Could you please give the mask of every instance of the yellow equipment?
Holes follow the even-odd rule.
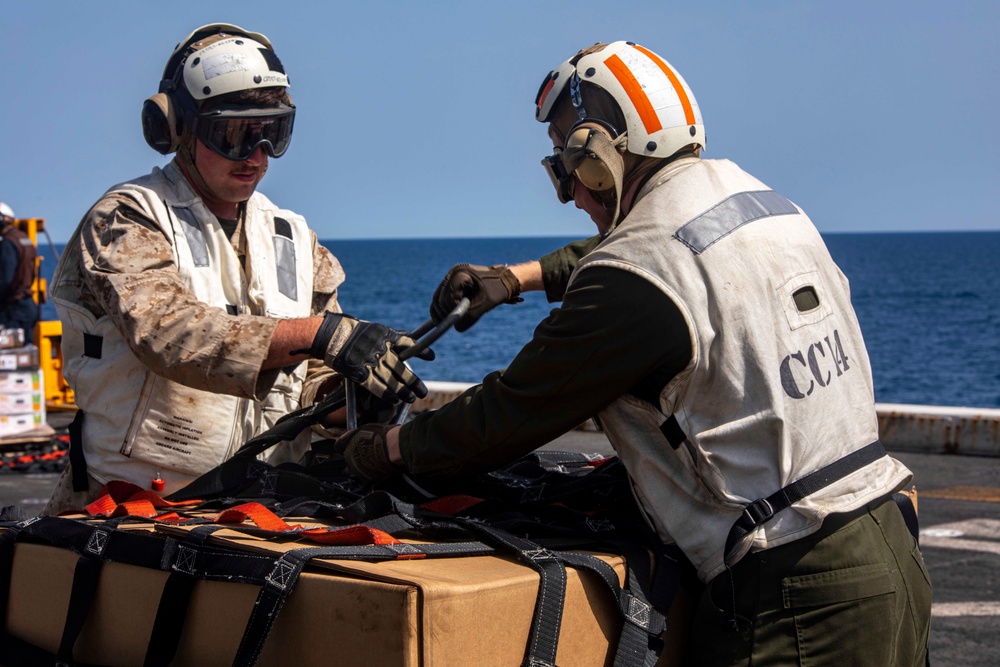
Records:
[[[40,319],[36,325],[34,333],[34,343],[39,349],[39,363],[44,376],[46,410],[76,410],[74,394],[62,375],[63,361],[61,346],[62,326],[59,320],[44,321]],[[32,295],[39,307],[47,301],[47,282],[41,273],[41,263],[44,259],[40,254],[36,257],[35,276],[32,288]],[[45,220],[40,218],[15,219],[14,224],[28,235],[37,248],[39,233],[45,232]]]

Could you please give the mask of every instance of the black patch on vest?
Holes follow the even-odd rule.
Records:
[[[687,438],[675,417],[671,415],[661,424],[660,429],[663,434],[667,439],[672,448],[676,450]]]
[[[289,239],[293,239],[291,224],[283,218],[275,217],[274,220],[274,226],[275,234]]]
[[[84,349],[83,356],[96,359],[102,359],[103,336],[84,333]]]

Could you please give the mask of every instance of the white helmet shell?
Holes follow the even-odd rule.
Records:
[[[16,218],[14,211],[12,210],[10,206],[3,202],[0,202],[0,217],[12,220]]]
[[[619,41],[607,45],[602,49],[583,56],[574,65],[568,60],[551,72],[543,83],[536,100],[536,118],[542,122],[549,122],[557,99],[565,87],[576,79],[599,87],[611,95],[620,108],[626,121],[627,151],[641,156],[665,158],[692,144],[705,148],[705,129],[700,109],[690,88],[677,71],[665,60],[651,51],[631,42]]]
[[[217,41],[191,53],[184,63],[184,85],[193,98],[199,101],[233,92],[266,87],[289,87],[289,81],[282,65],[271,49],[255,40],[242,36],[234,36]]]

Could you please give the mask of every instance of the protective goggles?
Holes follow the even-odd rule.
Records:
[[[549,177],[555,189],[560,202],[564,204],[573,201],[575,192],[575,178],[573,173],[567,170],[562,158],[562,149],[556,148],[553,155],[547,156],[542,159],[541,163]]]
[[[566,149],[555,147],[554,154],[541,159],[562,204],[574,200],[576,179],[579,179],[583,186],[596,192],[601,192],[614,188],[614,176],[608,168],[598,157],[590,147],[598,131],[591,128],[575,127],[566,140]],[[609,136],[617,136],[617,132]]]
[[[196,115],[192,130],[200,141],[222,157],[235,161],[245,161],[260,145],[273,158],[281,157],[289,147],[294,123],[295,106],[283,106],[275,109],[248,109],[244,107],[220,107]]]

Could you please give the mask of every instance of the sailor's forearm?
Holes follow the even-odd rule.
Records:
[[[262,370],[280,368],[300,363],[310,358],[309,354],[302,350],[309,350],[312,344],[323,318],[318,317],[279,320],[275,328],[269,344],[267,356],[262,366]]]
[[[511,266],[509,268],[518,279],[520,286],[521,292],[534,291],[539,291],[544,289],[544,285],[541,265],[538,260],[528,262]]]

